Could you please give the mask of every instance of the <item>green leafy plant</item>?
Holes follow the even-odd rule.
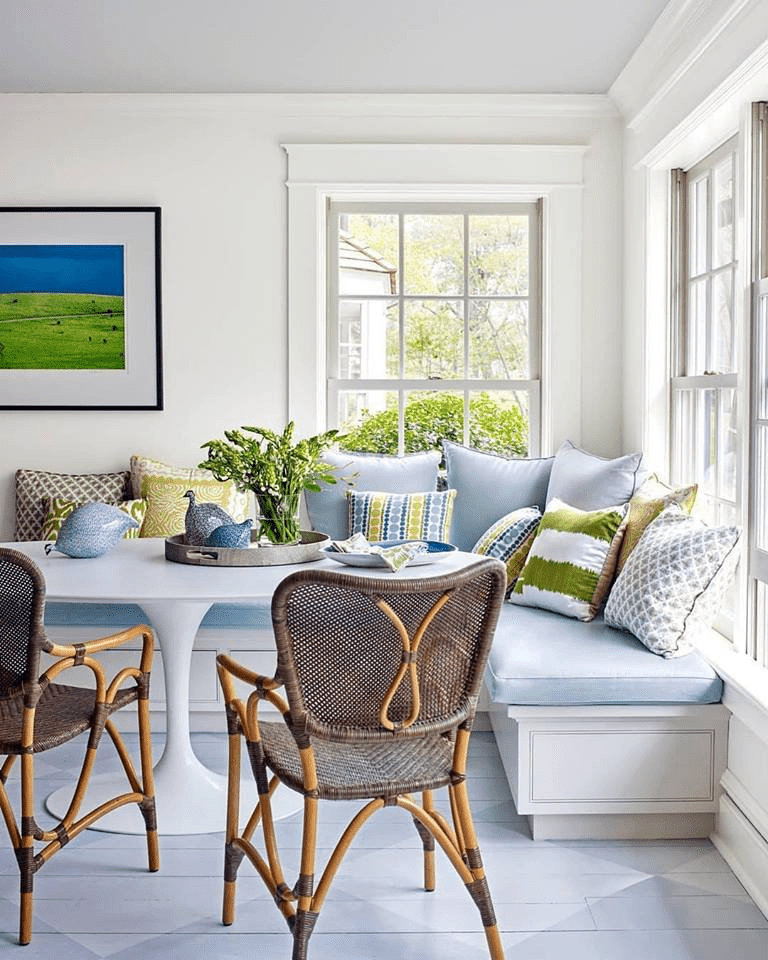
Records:
[[[342,439],[339,431],[333,430],[298,441],[294,440],[295,425],[291,420],[281,434],[261,427],[245,426],[224,431],[224,439],[209,440],[201,446],[208,451],[208,457],[199,466],[210,471],[218,481],[232,480],[241,491],[252,491],[257,501],[261,535],[276,544],[297,542],[300,538],[299,503],[302,490],[319,491],[321,483],[336,484],[335,467],[323,462],[323,454]]]
[[[443,439],[463,444],[463,398],[458,394],[435,392],[419,395],[408,402],[404,409],[405,431],[405,454],[433,449],[440,450]],[[486,393],[482,392],[470,398],[470,445],[478,449],[507,456],[527,456],[528,444],[526,420],[518,408],[513,406],[503,407]],[[346,450],[384,454],[396,454],[398,447],[398,414],[396,408],[370,414],[364,411],[359,426],[348,428],[339,445]]]

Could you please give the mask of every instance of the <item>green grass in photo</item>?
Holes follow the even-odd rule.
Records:
[[[124,297],[95,294],[36,293],[0,293],[0,369],[67,369],[100,370],[125,368]]]

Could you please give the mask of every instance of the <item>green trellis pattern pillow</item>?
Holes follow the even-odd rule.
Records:
[[[616,569],[616,576],[620,573],[630,554],[637,545],[644,531],[653,520],[671,503],[678,503],[686,514],[690,514],[695,502],[698,488],[697,483],[678,488],[673,488],[665,484],[654,474],[645,481],[629,502],[629,513],[626,529],[619,553]]]
[[[547,505],[524,567],[519,576],[511,596],[512,601],[519,604],[543,608],[584,621],[594,619],[610,587],[628,513],[628,504],[616,505],[593,511],[583,511],[554,498]]]
[[[44,520],[40,538],[47,541],[55,541],[65,519],[78,507],[87,501],[77,501],[59,497],[45,497],[43,500]],[[147,510],[147,501],[142,499],[110,503],[126,513],[138,522],[138,526],[130,528],[124,533],[123,538],[128,539],[138,538],[140,529]]]
[[[537,506],[520,508],[507,513],[488,528],[480,537],[473,547],[472,552],[497,558],[506,564],[507,576],[507,597],[513,588],[526,560],[542,515]]]
[[[350,535],[360,532],[370,541],[377,541],[397,539],[423,539],[437,541],[446,541],[448,534],[456,490],[402,494],[398,493],[348,491]]]

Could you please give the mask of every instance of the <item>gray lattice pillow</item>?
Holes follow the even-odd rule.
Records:
[[[112,473],[75,475],[54,473],[36,470],[20,469],[15,474],[16,494],[15,541],[40,540],[45,516],[44,498],[60,497],[81,502],[118,502],[129,498],[130,486],[130,474],[129,470]]]
[[[653,652],[665,657],[676,657],[691,651],[690,637],[697,626],[710,624],[721,605],[738,563],[740,528],[733,526],[711,527],[684,513],[676,503],[663,510],[645,530],[612,588],[604,612],[605,621],[612,626],[629,631]]]

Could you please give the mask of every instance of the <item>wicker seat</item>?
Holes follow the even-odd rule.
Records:
[[[43,629],[45,579],[35,563],[17,550],[0,548],[0,752],[6,756],[0,771],[0,807],[20,869],[20,944],[30,943],[32,928],[34,875],[51,857],[81,832],[109,812],[132,801],[138,804],[146,825],[149,867],[152,872],[159,868],[148,702],[154,636],[145,624],[106,637],[70,645],[57,645],[48,640]],[[62,745],[88,730],[88,736],[72,799],[64,817],[51,829],[43,829],[35,819],[34,792],[35,755]],[[128,791],[81,813],[97,750],[105,729],[114,743],[126,773]],[[141,766],[141,777],[137,776],[130,756],[110,715],[136,701],[138,710]],[[120,670],[109,683],[95,654],[137,638],[143,640],[139,665]],[[52,682],[65,671],[80,665],[92,671],[94,686],[88,688]],[[6,789],[8,778],[18,756],[21,770],[21,810],[17,820]],[[52,662],[41,674],[43,653]]]
[[[224,925],[234,922],[236,873],[244,856],[255,866],[293,933],[293,960],[305,960],[311,934],[337,869],[360,827],[376,810],[396,804],[412,816],[424,847],[424,889],[435,889],[434,848],[437,840],[478,906],[492,960],[504,957],[469,807],[466,778],[467,749],[483,673],[504,594],[505,568],[498,560],[484,558],[454,573],[422,578],[357,575],[323,569],[305,569],[287,576],[274,594],[272,616],[278,654],[275,677],[257,675],[223,654],[216,659],[226,705],[229,734],[229,772],[223,918]],[[299,875],[292,888],[283,877],[270,799],[280,783],[304,796],[304,825]],[[320,800],[364,801],[335,846],[319,881],[315,882],[315,840]],[[239,823],[241,737],[245,742],[259,793],[258,805],[242,830]],[[448,787],[452,824],[435,808],[433,790]],[[259,703],[268,700],[282,713],[285,723],[259,720]],[[245,702],[236,695],[236,679],[254,688]],[[265,854],[256,849],[253,834],[261,822]]]

